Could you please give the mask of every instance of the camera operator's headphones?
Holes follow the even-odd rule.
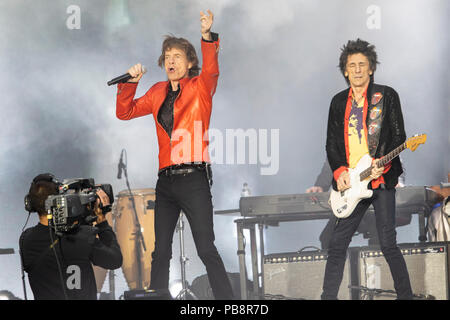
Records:
[[[45,173],[44,174],[40,174],[34,178],[31,184],[30,189],[31,190],[34,185],[41,181],[45,181],[52,182],[57,185],[59,186],[61,184],[52,173]],[[35,204],[32,200],[32,198],[29,193],[25,196],[24,200],[25,210],[29,212],[36,212]]]

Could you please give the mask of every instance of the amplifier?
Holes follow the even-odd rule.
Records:
[[[412,288],[414,294],[425,299],[430,299],[449,300],[449,264],[450,260],[448,252],[449,248],[449,242],[435,242],[433,243],[422,243],[400,244],[398,245],[404,257],[407,266]],[[370,246],[368,247],[361,247],[358,258],[359,272],[359,285],[371,289],[382,289],[380,290],[364,290],[360,292],[360,299],[388,300],[392,299],[396,299],[392,278],[389,267],[379,247]]]
[[[269,299],[274,296],[280,299],[295,299],[320,300],[321,295],[326,263],[328,255],[326,250],[318,250],[316,251],[296,252],[272,254],[264,256],[264,264],[263,268],[264,282],[264,295]],[[351,300],[351,293],[349,286],[351,283],[350,262],[347,254],[345,265],[343,278],[338,295],[338,299],[343,300]]]

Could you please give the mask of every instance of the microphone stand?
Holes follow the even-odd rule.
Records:
[[[109,270],[109,300],[115,300],[115,274],[114,270]],[[113,230],[114,233],[116,233],[115,223],[115,219],[113,219],[112,222],[113,225],[111,226]]]
[[[144,238],[142,232],[141,233],[142,228],[139,222],[137,213],[136,206],[132,192],[130,186],[128,178],[127,169],[127,164],[125,163],[122,168],[125,176],[127,188],[129,192],[129,200],[131,201],[135,220],[135,231],[132,235],[136,236],[135,241],[135,247],[137,263],[137,272],[138,276],[137,287],[136,289],[143,289],[141,258],[141,254],[140,245],[142,245],[143,250],[146,251],[146,248]],[[126,150],[125,153],[126,155]]]
[[[181,300],[187,300],[187,295],[190,295],[194,300],[198,300],[195,294],[187,287],[186,282],[186,263],[189,259],[185,256],[184,245],[184,228],[183,211],[181,211],[179,217],[177,225],[177,231],[179,232],[180,252],[180,258],[182,285],[182,289],[175,298]]]

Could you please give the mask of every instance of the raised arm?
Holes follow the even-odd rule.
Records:
[[[201,29],[202,38],[207,41],[212,41],[211,31],[210,31],[214,20],[214,16],[212,12],[208,10],[207,9],[208,15],[204,14],[202,10],[200,13]]]
[[[218,54],[220,41],[217,33],[211,32],[211,28],[213,23],[214,17],[213,13],[209,10],[207,15],[200,11],[201,32],[202,36],[201,46],[202,54],[202,69],[199,78],[200,83],[205,90],[206,93],[212,97],[214,95],[219,75]]]

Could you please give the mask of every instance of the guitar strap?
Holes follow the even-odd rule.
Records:
[[[376,151],[379,143],[379,137],[380,137],[382,121],[384,117],[384,92],[385,86],[374,84],[372,84],[370,95],[369,94],[370,99],[368,102],[368,116],[366,121],[368,132],[368,142],[369,152],[372,158],[375,158]]]

